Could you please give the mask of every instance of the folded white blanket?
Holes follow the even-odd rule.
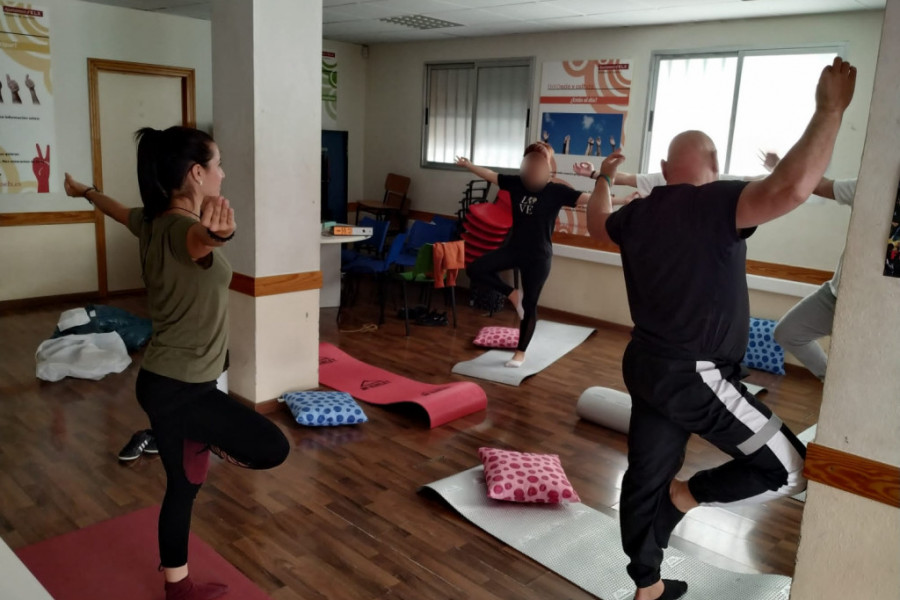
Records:
[[[117,332],[77,335],[72,335],[46,340],[39,345],[36,354],[36,374],[39,379],[50,381],[58,381],[68,376],[85,379],[98,380],[110,373],[119,373],[129,366],[131,361],[124,342]]]

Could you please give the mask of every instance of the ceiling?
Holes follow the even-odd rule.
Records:
[[[457,38],[601,28],[823,13],[885,8],[885,0],[438,0],[323,0],[323,36],[329,39],[364,44],[425,40],[443,40]],[[87,0],[98,3],[204,19],[210,19],[210,2],[194,0]],[[386,20],[410,16],[437,19],[454,25],[431,29],[418,29]]]

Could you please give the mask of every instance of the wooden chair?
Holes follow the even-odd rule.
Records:
[[[390,222],[394,226],[393,230],[402,230],[406,227],[403,221],[408,209],[408,194],[411,178],[393,173],[389,173],[386,178],[384,187],[385,191],[382,201],[361,201],[357,202],[356,223],[358,224],[361,213],[368,213],[374,215],[376,219]]]

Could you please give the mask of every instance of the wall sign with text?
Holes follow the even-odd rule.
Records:
[[[32,192],[48,193],[58,187],[58,179],[52,166],[51,151],[55,145],[54,111],[50,73],[50,30],[47,10],[22,3],[0,3],[0,194],[15,194]]]
[[[556,155],[558,175],[578,189],[592,189],[592,182],[573,175],[574,163],[585,161],[593,163],[597,169],[601,161],[613,151],[624,146],[624,128],[628,110],[632,78],[631,61],[616,59],[600,59],[557,62],[544,62],[542,72],[540,103],[540,138],[552,146]],[[555,231],[579,235],[587,235],[584,209],[563,208]]]

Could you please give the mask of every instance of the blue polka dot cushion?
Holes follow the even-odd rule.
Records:
[[[282,397],[290,409],[298,424],[311,427],[353,425],[367,422],[368,418],[350,394],[342,392],[320,391],[301,391],[285,393]]]
[[[775,341],[774,336],[775,321],[751,317],[748,347],[743,363],[748,367],[780,375],[785,375],[784,363],[785,357],[783,348]]]

